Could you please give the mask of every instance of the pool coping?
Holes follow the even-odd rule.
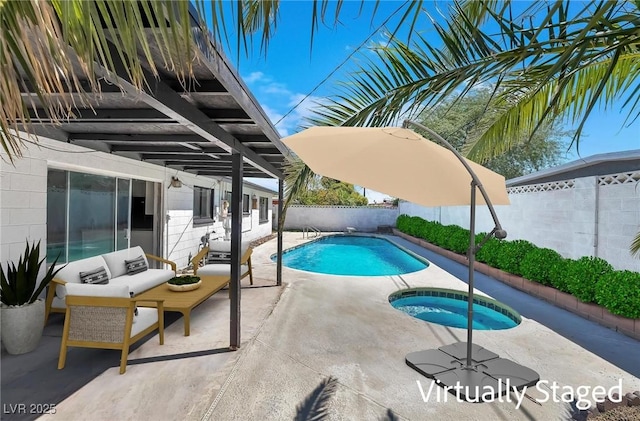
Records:
[[[461,301],[468,302],[468,292],[457,290],[444,288],[430,287],[416,287],[399,290],[389,295],[389,304],[399,299],[420,296],[427,296],[456,299]],[[490,309],[500,313],[507,317],[517,324],[511,328],[515,328],[522,323],[522,316],[515,310],[509,306],[492,298],[480,296],[474,294],[473,303]]]

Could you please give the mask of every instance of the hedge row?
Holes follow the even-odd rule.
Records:
[[[475,256],[477,260],[493,267],[557,289],[571,294],[584,302],[594,302],[601,305],[614,314],[630,318],[640,318],[640,273],[629,271],[615,271],[609,263],[600,258],[586,256],[576,260],[564,258],[555,251],[547,248],[540,248],[525,240],[508,241],[491,238],[480,249]],[[406,234],[423,239],[435,245],[460,254],[466,254],[469,244],[469,231],[456,225],[443,225],[437,222],[427,221],[419,217],[404,215],[400,215],[396,223],[397,229]],[[487,233],[478,233],[476,237],[476,243],[483,239]]]

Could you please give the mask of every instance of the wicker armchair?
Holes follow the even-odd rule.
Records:
[[[63,369],[65,366],[68,347],[79,347],[109,349],[121,349],[120,375],[125,373],[130,345],[157,329],[159,333],[160,346],[164,343],[164,329],[163,304],[161,300],[157,300],[157,308],[138,308],[138,315],[134,315],[136,308],[136,298],[129,298],[128,286],[119,286],[105,285],[100,287],[100,296],[95,296],[96,288],[85,288],[89,285],[68,285],[69,290],[66,299],[66,312],[58,365],[58,369]],[[88,297],[87,293],[94,294]]]

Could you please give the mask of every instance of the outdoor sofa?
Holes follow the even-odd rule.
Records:
[[[65,285],[70,284],[83,284],[82,293],[88,296],[101,296],[100,288],[107,286],[126,286],[131,297],[135,297],[141,293],[157,286],[176,276],[176,264],[171,261],[145,253],[140,246],[130,248],[83,259],[71,262],[58,272],[49,286],[46,299],[45,324],[51,312],[65,313],[66,309],[65,297],[70,294]],[[172,269],[155,269],[149,268],[149,258],[170,265]],[[141,270],[144,266],[147,270]],[[85,283],[81,278],[82,274]]]

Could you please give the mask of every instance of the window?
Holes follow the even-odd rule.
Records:
[[[248,194],[243,194],[242,208],[244,214],[249,214],[250,212],[250,198]]]
[[[269,201],[267,197],[260,197],[259,200],[259,223],[264,223],[268,222],[268,203]]]
[[[200,187],[194,186],[193,220],[194,225],[212,223],[214,218],[214,190]]]

